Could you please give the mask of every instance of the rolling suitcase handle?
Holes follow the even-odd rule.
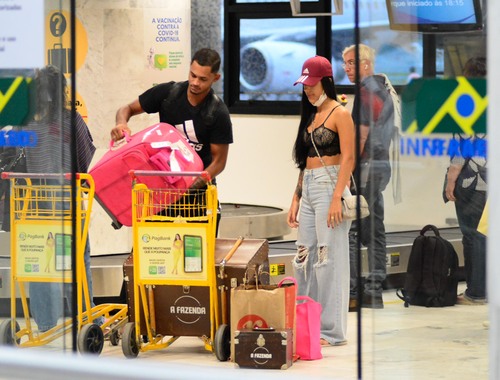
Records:
[[[229,261],[236,251],[243,241],[244,239],[244,237],[240,236],[234,244],[233,246],[228,253],[221,262],[220,264],[220,268],[222,269],[223,272],[225,264]]]

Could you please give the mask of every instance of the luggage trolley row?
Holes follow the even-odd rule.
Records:
[[[118,344],[118,330],[127,322],[127,306],[122,304],[104,304],[92,307],[84,261],[84,253],[88,235],[90,216],[94,198],[94,182],[89,174],[75,174],[75,194],[71,183],[71,174],[51,173],[28,174],[24,173],[2,173],[2,179],[10,179],[11,193],[10,204],[11,214],[11,318],[0,323],[0,344],[30,347],[45,345],[61,337],[73,328],[72,318],[66,318],[48,331],[40,332],[33,330],[28,304],[26,285],[30,283],[62,283],[68,285],[73,281],[72,246],[74,240],[76,251],[77,324],[78,328],[77,345],[80,352],[99,354],[102,350],[105,339],[109,339],[114,344]],[[17,320],[16,299],[16,290],[19,291],[22,308],[22,327]],[[100,326],[93,321],[104,318],[104,323]],[[72,233],[72,223],[76,223],[75,237]]]
[[[34,258],[26,242],[20,243],[19,238],[34,229],[43,235],[56,234],[58,238],[71,239],[71,221],[76,220],[76,240],[78,304],[78,348],[80,352],[100,353],[106,338],[115,346],[121,337],[123,355],[129,358],[137,357],[139,353],[168,347],[181,336],[196,336],[201,338],[207,350],[215,353],[218,360],[226,361],[230,354],[230,334],[228,318],[229,288],[237,285],[246,276],[254,276],[257,270],[268,271],[267,241],[245,241],[241,239],[221,239],[216,253],[217,192],[206,172],[185,172],[131,171],[132,183],[132,214],[133,252],[124,265],[124,274],[128,287],[128,303],[91,306],[83,258],[94,194],[94,184],[91,174],[76,174],[76,218],[71,218],[71,187],[68,183],[71,175],[65,175],[63,181],[60,174],[36,174],[4,173],[4,178],[10,178],[12,191],[11,206],[12,236],[11,271],[11,318],[0,325],[0,343],[28,347],[46,344],[62,336],[72,328],[72,320],[67,320],[47,332],[39,333],[33,331],[29,314],[25,284],[29,282],[71,282],[71,260],[67,258],[67,244],[62,244],[63,254],[51,256],[48,272],[42,271],[41,267],[47,266],[47,258]],[[193,183],[180,181],[178,177],[201,176],[209,183],[205,190],[196,190],[179,187],[179,183]],[[150,176],[163,177],[167,185],[161,188],[149,188],[138,178]],[[24,319],[22,328],[16,320],[15,292],[18,287],[21,297]],[[227,264],[238,249],[235,261],[240,264],[237,275]],[[105,317],[105,322],[101,327],[92,322],[99,317]],[[58,184],[47,184],[46,179],[60,180]],[[178,183],[174,187],[167,183]]]

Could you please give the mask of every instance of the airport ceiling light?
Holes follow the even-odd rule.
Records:
[[[331,9],[335,12],[301,12],[301,0],[290,0],[291,9],[293,17],[305,17],[320,16],[324,16],[343,15],[343,0],[332,0],[332,7]]]

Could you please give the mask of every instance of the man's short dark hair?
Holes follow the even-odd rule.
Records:
[[[214,50],[207,48],[202,48],[195,53],[191,61],[192,64],[195,60],[200,66],[211,66],[211,73],[218,73],[220,68],[221,60],[220,55]]]

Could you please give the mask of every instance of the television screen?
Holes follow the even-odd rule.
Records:
[[[427,33],[476,31],[482,29],[482,17],[480,0],[386,0],[390,25],[391,29],[396,30],[422,32]]]

